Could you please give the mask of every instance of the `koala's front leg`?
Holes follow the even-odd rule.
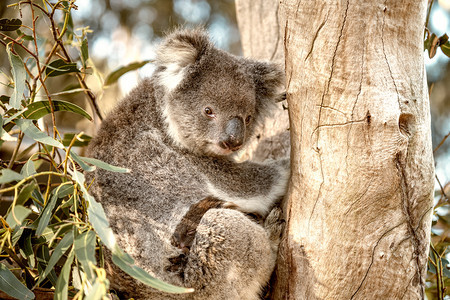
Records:
[[[176,227],[172,235],[171,240],[171,244],[176,247],[182,250],[185,255],[189,250],[195,237],[197,227],[201,220],[204,214],[209,210],[215,208],[220,208],[237,209],[236,205],[232,203],[221,200],[212,196],[209,196],[191,205],[186,213],[180,222]]]

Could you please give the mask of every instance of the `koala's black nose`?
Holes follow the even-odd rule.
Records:
[[[231,150],[235,150],[239,149],[242,145],[244,141],[245,133],[245,127],[243,119],[239,117],[235,117],[229,120],[225,126],[225,130],[220,139],[219,144],[222,148]]]

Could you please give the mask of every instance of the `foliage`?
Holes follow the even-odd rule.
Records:
[[[135,265],[132,258],[118,247],[101,205],[89,193],[90,182],[85,182],[84,173],[100,168],[113,172],[128,172],[128,170],[77,154],[76,147],[88,145],[90,138],[82,132],[62,134],[57,127],[55,115],[59,112],[71,112],[92,121],[91,115],[78,105],[57,99],[59,95],[84,92],[97,118],[101,119],[94,94],[89,88],[85,80],[94,67],[89,59],[87,29],[74,30],[71,12],[76,9],[75,0],[58,2],[24,0],[10,5],[8,9],[17,9],[21,17],[17,19],[0,19],[0,54],[9,57],[12,77],[3,74],[8,81],[9,94],[0,96],[2,113],[0,138],[0,144],[14,144],[14,150],[10,159],[1,161],[0,190],[0,207],[6,211],[0,218],[0,298],[34,299],[49,293],[56,299],[82,299],[102,299],[108,294],[109,285],[105,270],[105,250],[110,252],[114,263],[127,273],[150,286],[170,292],[189,292],[189,289],[172,286],[154,278]],[[76,78],[77,85],[68,88],[59,86],[59,91],[51,94],[49,86],[53,79],[67,82],[69,78]],[[143,62],[124,67],[108,76],[107,84],[113,84],[121,75],[148,62]],[[44,118],[50,119],[50,128],[46,128]],[[48,31],[46,36],[42,28]],[[72,58],[69,53],[77,57]]]
[[[429,260],[426,287],[426,294],[428,299],[436,299],[443,300],[445,296],[450,296],[450,291],[448,288],[450,285],[450,274],[448,257],[450,253],[449,249],[450,241],[449,235],[450,229],[450,204],[448,194],[450,191],[450,182],[443,186],[437,176],[435,177],[441,189],[435,195],[436,202],[433,213],[433,219],[431,231],[431,240],[429,254]],[[446,56],[450,57],[450,43],[447,33],[439,37],[427,28],[431,10],[434,0],[430,0],[426,22],[424,47],[431,59],[435,56],[437,48],[440,47],[442,51]],[[450,135],[449,132],[434,150],[434,154],[441,147]],[[429,90],[432,90],[433,84]]]

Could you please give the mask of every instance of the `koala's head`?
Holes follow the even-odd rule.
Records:
[[[164,98],[162,112],[167,125],[167,132],[178,145],[200,155],[221,156],[229,155],[245,146],[249,139],[253,134],[258,123],[262,122],[263,118],[271,112],[284,91],[284,73],[275,64],[255,61],[235,56],[215,48],[204,31],[198,29],[177,31],[167,37],[160,47],[156,57],[157,69],[155,73],[155,83],[164,89]]]

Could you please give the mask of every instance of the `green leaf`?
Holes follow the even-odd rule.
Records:
[[[15,227],[12,234],[11,241],[13,246],[15,246],[17,242],[18,242],[24,231],[24,226],[15,226]]]
[[[106,77],[105,82],[105,86],[110,85],[118,81],[119,78],[123,75],[130,71],[132,71],[138,69],[151,62],[151,60],[148,60],[140,62],[135,62],[125,66],[119,68],[112,72]]]
[[[2,172],[2,173],[0,177],[0,184],[7,183],[14,181],[19,181],[25,178],[20,174],[12,170],[8,169],[4,169],[0,171]]]
[[[74,244],[75,250],[75,254],[78,260],[81,264],[84,271],[91,281],[94,277],[94,273],[91,264],[96,265],[97,264],[95,256],[96,235],[93,231],[89,230],[80,235],[75,238]]]
[[[65,263],[58,278],[55,288],[55,292],[54,297],[55,300],[67,300],[68,298],[68,293],[69,279],[71,267],[74,259],[74,253],[73,249],[72,249],[69,254]]]
[[[16,120],[16,123],[20,129],[25,135],[34,140],[38,142],[59,148],[64,148],[64,146],[58,141],[49,136],[45,133],[41,131],[35,126],[31,120]]]
[[[31,119],[36,120],[41,118],[46,115],[51,113],[51,107],[49,101],[39,101],[31,104],[27,106],[28,110],[23,113],[23,117],[27,119]],[[80,107],[72,103],[66,101],[58,100],[54,100],[52,101],[55,112],[60,111],[66,111],[75,113],[80,115],[88,119],[88,120],[92,120],[92,117],[84,110]]]
[[[129,173],[130,171],[129,169],[115,166],[109,164],[97,159],[85,157],[81,157],[81,159],[85,162],[93,165],[105,170],[114,172],[123,173]]]
[[[450,57],[450,43],[448,40],[446,43],[441,45],[440,47],[442,51],[446,56]]]
[[[14,31],[20,28],[22,24],[22,21],[19,19],[0,19],[0,31]]]
[[[77,138],[73,144],[74,147],[78,147],[87,146],[92,138],[92,137],[85,134],[83,134],[78,139]],[[65,134],[64,134],[62,142],[64,146],[68,147],[72,141],[73,139],[77,134],[71,133],[67,133]]]
[[[24,177],[28,177],[37,173],[32,158],[30,158],[25,164],[22,168],[20,174]]]
[[[23,257],[27,259],[29,267],[32,269],[35,267],[35,259],[34,252],[32,246],[32,240],[31,242],[32,236],[32,231],[28,228],[25,235],[24,233],[19,241],[19,243],[20,251]]]
[[[71,231],[70,230],[58,244],[54,250],[48,262],[47,266],[42,274],[39,279],[36,285],[39,285],[47,276],[53,269],[55,265],[66,251],[73,245],[73,232]]]
[[[27,111],[27,108],[25,108],[23,109],[18,111],[6,119],[5,119],[3,123],[6,124],[7,124],[18,117],[20,115],[24,112]]]
[[[94,166],[90,166],[83,161],[80,156],[78,156],[75,152],[71,151],[70,150],[70,155],[75,162],[85,171],[87,172],[91,172],[95,170],[97,168]]]
[[[84,67],[86,67],[86,63],[89,58],[88,46],[88,42],[87,38],[83,38],[81,45],[81,57],[83,64]]]
[[[49,64],[45,70],[45,74],[49,77],[53,77],[65,74],[77,72],[80,72],[77,67],[76,63],[68,63],[61,59],[57,59]]]
[[[44,208],[43,212],[41,214],[36,222],[38,222],[38,226],[36,232],[36,236],[41,236],[48,224],[51,218],[53,211],[54,208],[58,199],[63,197],[67,195],[68,193],[73,192],[73,187],[70,182],[66,184],[62,184],[57,187],[54,191],[53,195]]]
[[[10,44],[8,44],[6,49],[11,66],[11,71],[13,76],[14,84],[14,91],[9,101],[10,106],[16,109],[20,109],[21,105],[21,101],[25,88],[26,76],[26,72],[23,61],[19,56],[12,53]]]
[[[6,104],[8,103],[9,105],[10,97],[5,95],[1,95],[0,98],[1,103]]]
[[[116,248],[112,255],[112,260],[118,267],[131,276],[145,284],[162,291],[170,293],[189,293],[194,291],[193,289],[180,287],[169,284],[162,281],[153,277],[141,268],[131,264],[129,262],[131,258],[129,255],[120,250],[121,249]]]
[[[21,300],[24,299],[35,299],[34,293],[29,290],[25,285],[21,283],[7,267],[2,263],[0,263],[0,290],[1,290],[10,296]]]
[[[52,195],[56,195],[59,198],[63,198],[74,193],[74,187],[72,183],[71,182],[67,182],[60,185],[56,188],[52,190]]]
[[[20,205],[16,205],[15,207],[14,205],[14,214],[17,219],[20,222],[18,223],[17,223],[13,216],[12,211],[9,213],[6,219],[6,221],[11,228],[13,228],[17,225],[21,225],[26,218],[31,212],[31,210],[27,208]]]
[[[70,89],[61,91],[61,92],[54,93],[50,96],[57,96],[62,95],[73,94],[83,92],[89,91],[89,89],[79,88],[79,85],[75,85],[77,88]]]
[[[43,273],[47,266],[50,258],[49,250],[47,244],[43,244],[38,250],[36,254],[37,256],[37,266],[39,274],[39,277],[43,277]],[[50,280],[50,281],[54,287],[56,285],[57,279],[56,272],[52,269],[49,274],[45,276]]]
[[[17,199],[16,204],[18,205],[22,205],[26,203],[26,202],[31,196],[33,192],[37,187],[37,185],[33,182],[31,182],[23,187],[20,192]]]

